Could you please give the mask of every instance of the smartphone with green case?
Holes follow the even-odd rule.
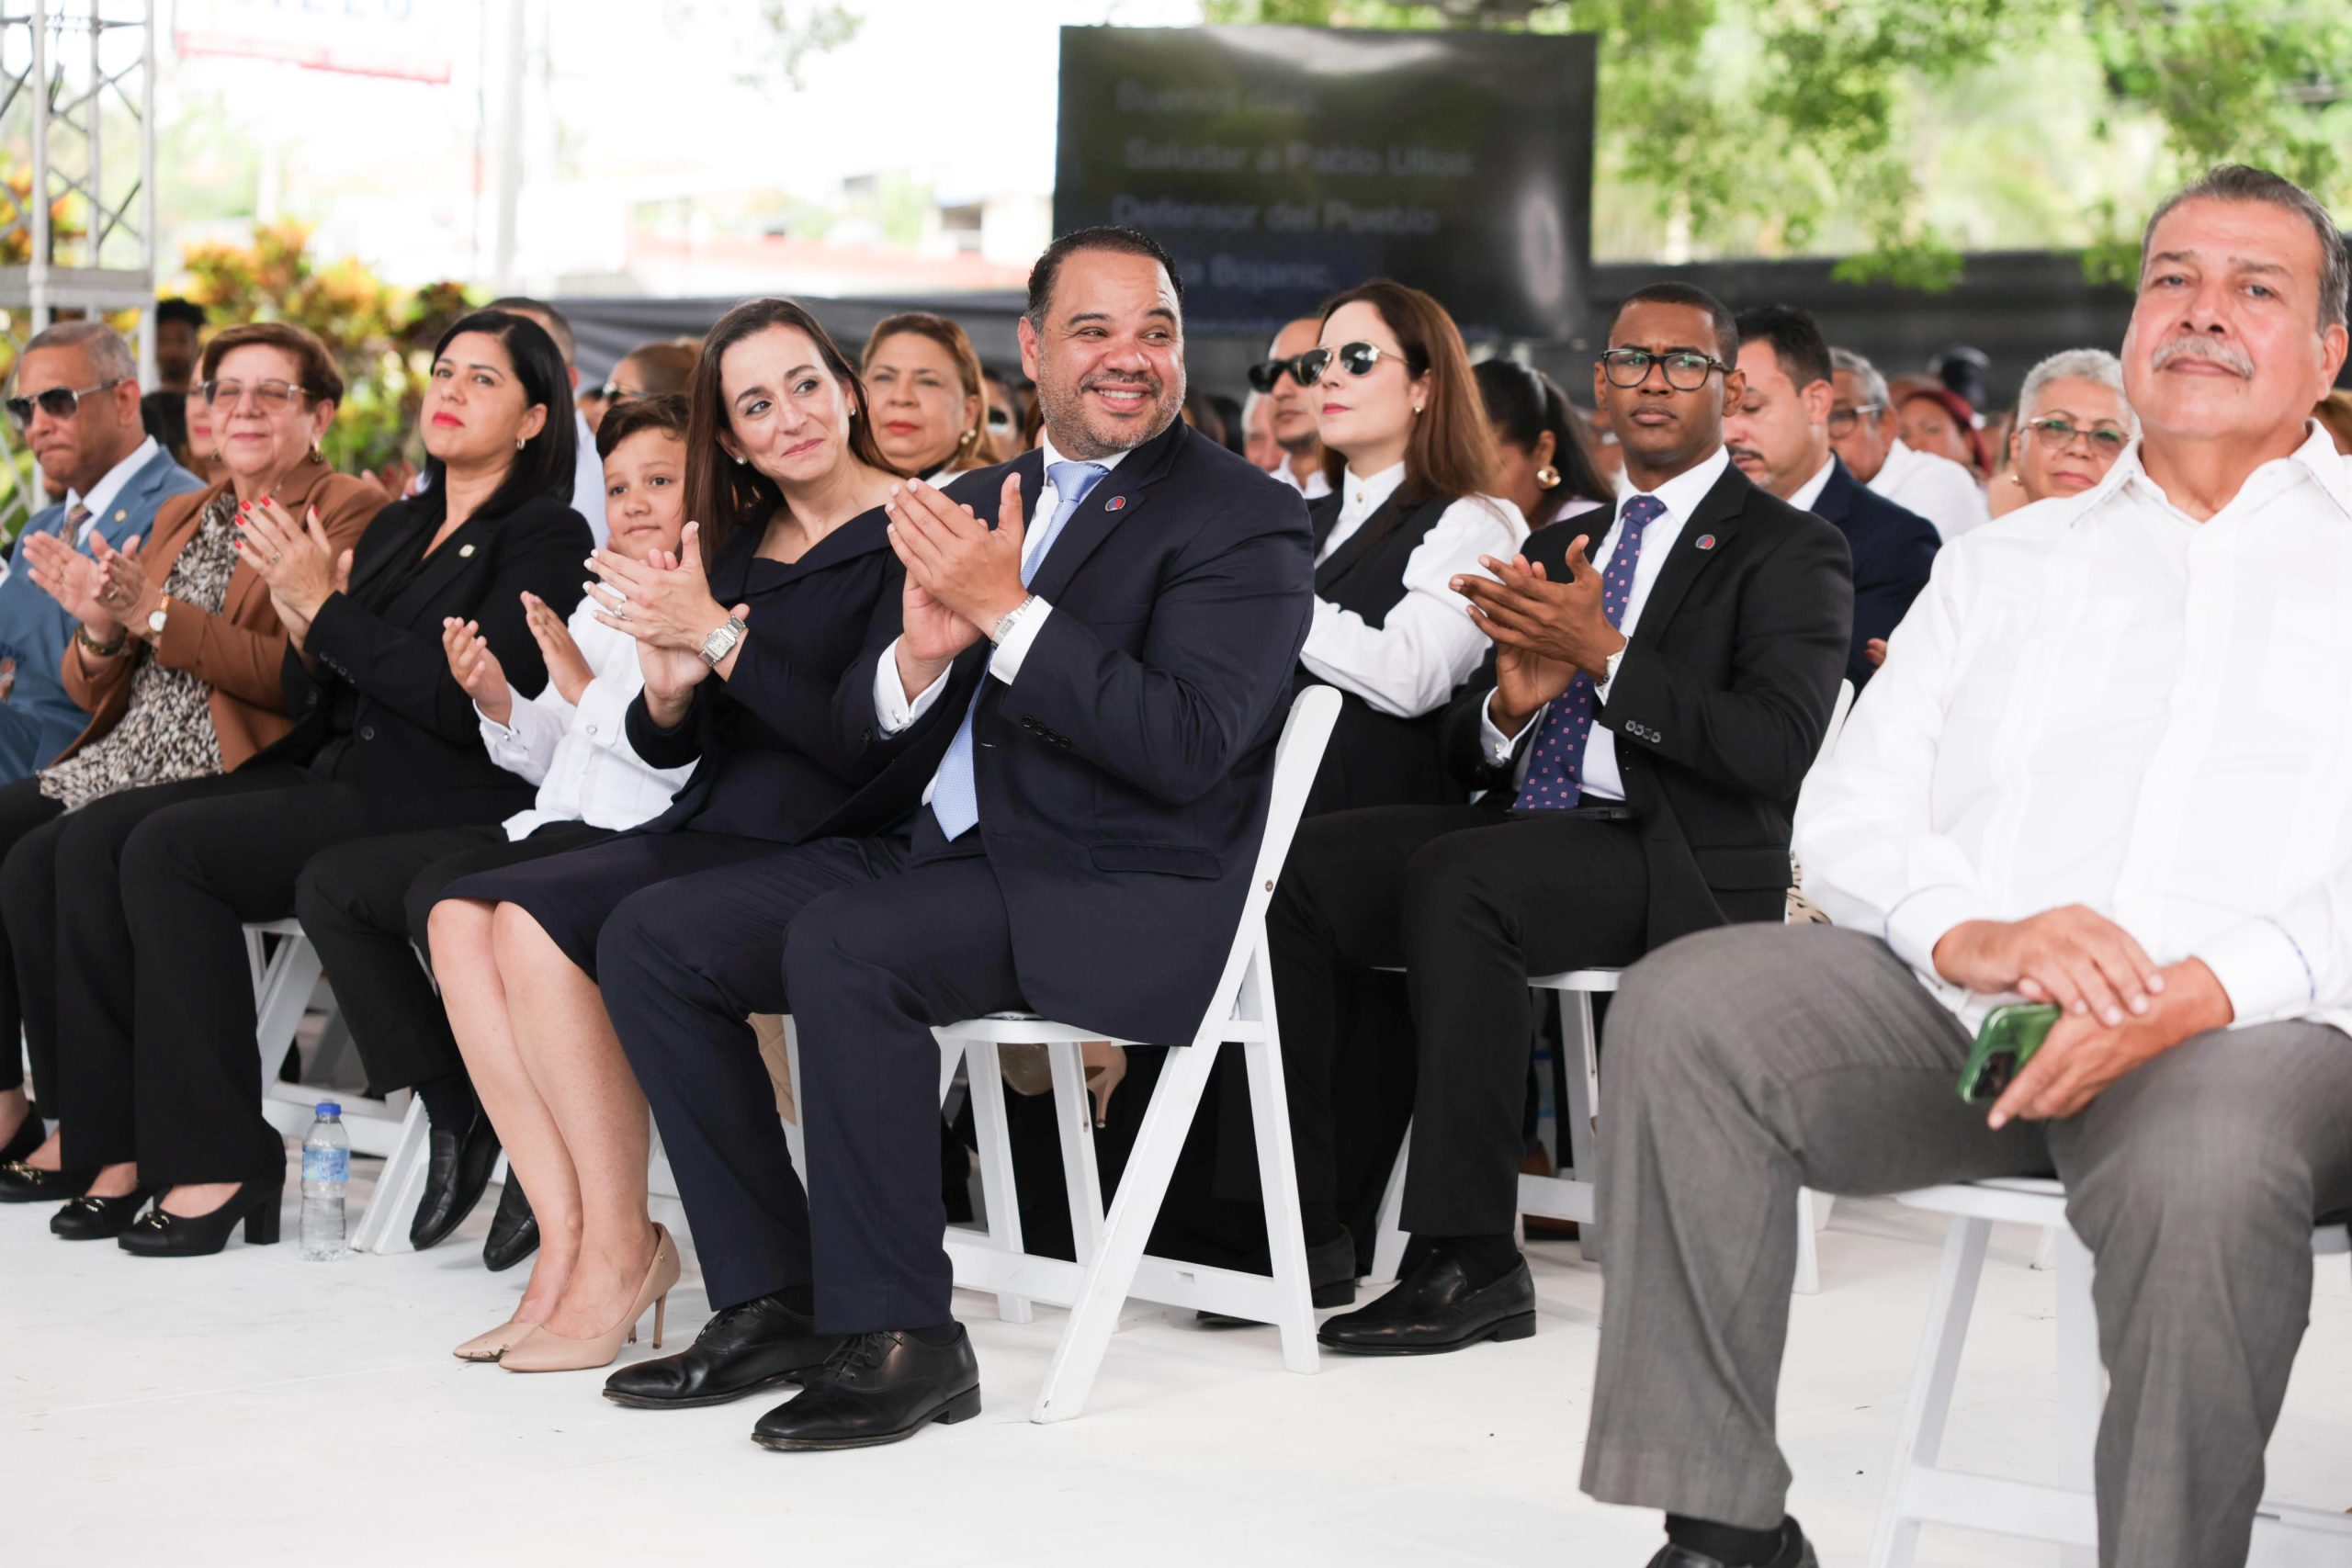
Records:
[[[1960,1093],[1964,1101],[1974,1103],[1995,1100],[2032,1057],[2062,1014],[2055,1004],[2017,1003],[1996,1008],[1983,1021],[1960,1078]]]

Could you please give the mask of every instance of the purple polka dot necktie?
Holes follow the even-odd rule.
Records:
[[[1565,692],[1546,707],[1532,744],[1524,784],[1514,804],[1519,810],[1572,809],[1580,803],[1583,757],[1596,711],[1595,681],[1581,669],[1575,673]],[[1629,498],[1619,515],[1619,536],[1602,572],[1601,600],[1604,615],[1612,626],[1621,626],[1628,604],[1646,524],[1664,514],[1664,504],[1649,494]]]

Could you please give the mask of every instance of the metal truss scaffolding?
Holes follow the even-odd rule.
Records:
[[[10,352],[54,320],[137,311],[134,339],[144,385],[152,382],[156,250],[155,150],[155,35],[153,0],[0,0],[0,310]],[[12,536],[39,502],[18,483],[0,503],[0,534]],[[31,468],[14,446],[16,433],[0,420],[0,440],[19,477]]]

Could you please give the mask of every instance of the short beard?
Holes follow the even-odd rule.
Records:
[[[1147,433],[1127,444],[1123,431],[1116,439],[1101,435],[1089,426],[1084,416],[1084,388],[1038,382],[1037,391],[1045,415],[1046,434],[1057,451],[1069,459],[1089,460],[1114,456],[1145,444],[1164,433],[1181,416],[1184,389],[1181,377],[1173,387],[1163,386]]]

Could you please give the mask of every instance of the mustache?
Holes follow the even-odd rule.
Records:
[[[2221,365],[2243,378],[2250,379],[2256,370],[2251,358],[2243,352],[2203,337],[2188,337],[2170,340],[2158,347],[2152,357],[2151,370],[2160,371],[2177,361],[2187,358],[2201,359]]]
[[[1102,372],[1083,378],[1080,385],[1082,390],[1103,387],[1144,389],[1157,393],[1161,388],[1162,384],[1159,378],[1146,373]]]

